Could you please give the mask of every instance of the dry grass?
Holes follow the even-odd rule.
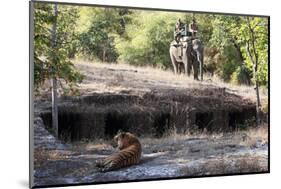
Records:
[[[264,123],[256,128],[252,128],[246,131],[239,131],[235,134],[237,135],[241,135],[242,133],[242,140],[240,143],[241,145],[248,146],[252,147],[256,145],[257,143],[258,142],[262,144],[267,144],[268,142],[268,124],[266,124]]]
[[[222,133],[218,134],[214,134],[200,133],[195,134],[185,133],[183,134],[171,131],[167,133],[162,137],[160,138],[147,137],[141,138],[141,142],[144,144],[149,146],[150,145],[164,144],[171,143],[178,143],[185,140],[197,138],[196,139],[210,138],[211,139],[222,137],[223,135]]]
[[[162,85],[171,87],[182,88],[192,88],[213,87],[226,88],[226,92],[233,93],[250,99],[256,102],[256,94],[254,88],[254,86],[238,85],[233,84],[224,82],[216,76],[211,77],[206,75],[203,82],[193,80],[192,76],[187,78],[185,74],[175,75],[172,70],[164,70],[160,68],[155,68],[148,66],[135,66],[123,63],[113,64],[97,62],[90,62],[79,60],[74,60],[74,61],[79,70],[79,66],[84,65],[90,69],[83,73],[86,74],[86,78],[89,74],[88,71],[93,71],[94,74],[97,69],[116,71],[118,72],[115,74],[110,73],[110,76],[103,72],[103,76],[110,80],[111,80],[111,87],[117,86],[123,90],[122,85],[124,87],[123,83],[131,79],[132,85],[135,82],[153,83],[161,88]],[[262,102],[266,107],[268,96],[268,91],[265,89],[261,89],[260,94]],[[123,75],[122,72],[131,73],[135,76],[135,80],[131,78],[126,78],[126,75]],[[95,86],[98,87],[102,87],[106,90],[109,87],[105,85],[106,86]],[[97,83],[95,84],[100,85],[101,83]]]
[[[53,150],[39,149],[35,149],[34,154],[34,158],[35,168],[44,165],[46,162],[51,161],[65,160],[66,159],[72,154],[72,152],[67,150]]]
[[[252,101],[256,101],[256,92],[254,86],[240,85],[233,84],[231,83],[227,83],[223,81],[217,76],[212,76],[214,77],[206,77],[207,83],[208,81],[214,85],[223,88],[231,89],[226,91],[232,93],[254,100]],[[268,98],[268,90],[264,88],[260,88],[260,96],[262,103],[262,105],[267,104]]]
[[[81,149],[85,150],[86,151],[110,151],[115,150],[112,145],[112,141],[93,141],[89,142],[80,142],[72,143],[72,147],[71,150],[76,151],[81,151]]]
[[[190,134],[192,133],[187,132],[183,134],[181,133],[177,133],[176,130],[171,130],[166,133],[163,137],[159,138],[147,137],[141,138],[141,142],[149,146],[150,145],[164,144],[171,143],[179,143],[179,141],[183,141],[189,139],[212,139],[210,140],[217,139],[221,139],[225,138],[230,137],[233,143],[236,143],[241,145],[250,147],[254,147],[257,143],[258,142],[262,144],[267,144],[268,142],[268,124],[263,124],[257,127],[252,127],[246,130],[241,130],[229,133],[222,133],[224,132],[217,133],[199,132]]]
[[[256,102],[256,93],[253,86],[239,85],[224,82],[216,76],[211,77],[206,75],[203,82],[195,81],[192,76],[188,78],[185,74],[175,75],[172,70],[164,70],[160,68],[155,68],[148,66],[135,66],[123,63],[110,63],[92,62],[76,59],[78,60],[73,60],[78,70],[87,76],[82,83],[78,85],[78,89],[80,90],[81,94],[94,92],[99,93],[109,92],[110,93],[118,93],[121,91],[141,91],[148,92],[152,89],[149,87],[153,86],[161,89],[161,87],[168,88],[177,88],[181,89],[192,88],[208,88],[212,87],[221,88],[225,88],[226,92],[235,94]],[[262,110],[266,112],[268,107],[268,89],[261,89],[260,93],[262,105]],[[46,82],[39,90],[41,98],[47,93],[49,97],[50,89],[50,82]],[[63,94],[69,88],[62,82],[64,89],[60,89],[59,95]]]
[[[201,83],[188,77],[186,77],[182,74],[180,75],[176,75],[171,71],[166,71],[159,68],[154,68],[147,66],[141,66],[143,67],[138,66],[134,66],[127,64],[122,63],[116,64],[111,64],[98,62],[92,63],[94,62],[84,62],[79,60],[75,60],[76,65],[86,65],[95,70],[95,68],[110,70],[123,71],[125,71],[133,73],[138,73],[135,75],[139,75],[139,74],[143,75],[143,79],[149,80],[160,81],[166,81],[164,82],[168,85],[174,86],[177,85],[182,85],[186,86],[187,83],[190,87],[196,86]],[[116,80],[116,76],[112,75],[108,75],[108,78],[113,77],[113,80],[117,82],[118,78]],[[120,81],[124,81],[124,79],[128,79],[123,77],[124,78]]]
[[[259,156],[251,156],[244,155],[246,156],[235,157],[237,156],[228,157],[227,159],[223,158],[209,160],[202,163],[200,163],[196,166],[189,167],[185,167],[179,170],[180,174],[184,175],[193,176],[211,175],[224,174],[250,173],[263,172],[268,171],[268,169],[267,158]]]

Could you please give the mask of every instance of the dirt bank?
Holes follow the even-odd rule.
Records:
[[[96,139],[97,138],[112,137],[119,129],[126,130],[135,133],[139,136],[143,135],[162,136],[167,130],[174,129],[182,133],[189,131],[206,130],[212,132],[231,131],[245,126],[255,119],[255,103],[250,99],[236,92],[232,89],[220,86],[216,86],[207,82],[197,82],[183,75],[175,75],[169,72],[150,68],[137,68],[125,65],[95,64],[83,64],[76,65],[79,70],[85,74],[86,78],[79,86],[80,96],[75,97],[63,96],[59,99],[59,132],[61,139],[68,140]],[[51,111],[50,102],[39,100],[34,104],[46,126],[51,127]]]
[[[80,95],[75,97],[61,95],[59,99],[59,139],[54,138],[51,132],[51,107],[49,90],[42,91],[41,95],[37,96],[34,105],[35,116],[34,125],[34,168],[35,186],[63,184],[86,183],[96,183],[114,181],[195,176],[225,174],[257,172],[266,172],[268,168],[267,126],[260,128],[248,128],[255,115],[254,90],[249,87],[237,87],[207,79],[203,82],[198,82],[183,75],[175,75],[170,72],[149,68],[139,68],[126,65],[77,63],[76,67],[86,75],[85,79],[78,87]],[[94,166],[94,161],[107,156],[115,151],[108,140],[120,129],[127,130],[139,136],[143,147],[143,152],[141,164],[106,173],[99,173]],[[263,101],[267,99],[266,95],[261,93]],[[244,132],[236,130],[246,129]]]

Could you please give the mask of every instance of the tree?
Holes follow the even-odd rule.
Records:
[[[74,32],[76,24],[75,22],[78,18],[77,8],[69,6],[63,5],[57,5],[58,11],[57,18],[53,14],[53,4],[49,4],[41,3],[34,2],[35,11],[34,20],[34,44],[35,48],[34,57],[35,58],[34,65],[34,79],[35,87],[40,87],[45,81],[55,77],[57,78],[60,84],[63,80],[71,89],[73,93],[77,82],[81,82],[84,76],[77,71],[76,72],[74,65],[69,58],[71,50],[72,43],[76,41],[77,37]],[[53,24],[56,20],[57,24],[56,29],[56,38],[55,47],[52,46],[52,40],[51,33]],[[56,64],[52,64],[54,60],[56,60]]]
[[[261,122],[260,121],[260,110],[261,102],[260,104],[259,86],[263,85],[267,86],[268,80],[267,76],[268,62],[268,29],[267,18],[258,17],[240,16],[216,16],[215,24],[214,29],[212,41],[214,46],[219,46],[224,53],[230,52],[227,48],[231,46],[236,49],[238,60],[242,63],[239,67],[235,68],[234,75],[232,75],[240,78],[244,76],[239,74],[244,71],[245,73],[250,72],[251,73],[247,76],[252,78],[252,83],[255,83],[256,99],[257,123]],[[246,72],[242,69],[248,70]],[[223,65],[229,65],[228,63]],[[234,66],[237,65],[235,62]],[[227,56],[228,58],[231,56]]]
[[[51,80],[52,88],[52,115],[53,127],[56,135],[58,134],[57,105],[57,84],[64,81],[69,88],[70,86],[70,91],[75,92],[76,83],[82,81],[83,75],[76,71],[73,64],[69,59],[69,54],[72,41],[75,40],[75,36],[72,31],[75,24],[74,20],[78,19],[75,8],[53,4],[38,3],[34,3],[35,8],[34,23],[34,43],[35,48],[34,57],[34,83],[36,88],[40,87],[46,80]]]
[[[245,17],[245,27],[244,33],[248,34],[248,37],[245,39],[246,43],[246,50],[248,57],[252,63],[254,80],[256,93],[256,98],[257,124],[261,123],[260,122],[260,118],[261,104],[260,99],[259,88],[260,82],[258,77],[259,71],[259,66],[263,61],[267,62],[267,24],[265,20],[266,19],[259,19],[251,17]],[[266,57],[261,57],[264,56]]]
[[[237,16],[229,16],[217,15],[219,16],[214,16],[212,37],[210,41],[210,47],[218,49],[218,55],[215,56],[220,56],[222,61],[217,63],[219,63],[217,73],[226,81],[230,81],[239,84],[244,84],[251,85],[251,75],[249,66],[245,64],[245,58],[243,54],[243,50],[242,48],[244,45],[242,40],[238,39],[239,35],[240,28],[242,21],[241,17]]]
[[[57,78],[53,76],[51,79],[52,87],[52,124],[53,128],[55,131],[55,136],[59,137],[58,136],[58,117],[57,92]],[[51,48],[54,49],[56,48],[57,35],[56,33],[57,27],[57,23],[58,11],[57,4],[55,4],[54,7],[54,19],[52,28],[51,33]],[[55,56],[52,56],[52,63],[56,65],[57,64],[57,60]],[[56,70],[50,70],[53,72]]]

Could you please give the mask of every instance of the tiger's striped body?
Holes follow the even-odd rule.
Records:
[[[142,150],[141,145],[137,137],[132,134],[128,132],[120,132],[114,137],[114,141],[117,143],[119,151],[111,155],[103,160],[96,162],[96,166],[100,168],[101,171],[109,171],[125,167],[136,164],[138,164],[140,161]]]

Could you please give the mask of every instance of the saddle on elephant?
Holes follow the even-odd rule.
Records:
[[[192,41],[195,39],[197,39],[197,37],[189,36],[181,36],[183,37],[179,38],[179,41],[177,41],[175,40],[171,42],[171,45],[177,48],[177,55],[180,57],[184,56],[183,55],[183,48],[185,48],[189,45],[187,44],[192,45]]]

